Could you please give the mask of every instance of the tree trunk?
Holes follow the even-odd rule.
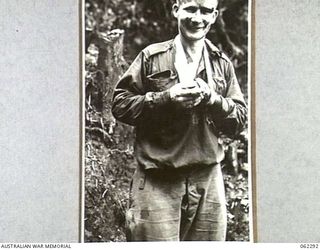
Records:
[[[124,72],[124,68],[126,67],[126,63],[123,57],[123,42],[124,34],[123,30],[116,29],[111,31],[107,34],[103,33],[98,33],[99,39],[98,41],[100,46],[99,53],[98,63],[97,68],[105,73],[105,79],[98,79],[102,84],[101,89],[103,94],[102,99],[103,105],[102,114],[103,124],[108,125],[108,133],[111,134],[113,133],[113,129],[115,125],[115,120],[111,113],[111,109],[113,92],[116,84]]]

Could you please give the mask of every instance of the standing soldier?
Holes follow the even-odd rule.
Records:
[[[218,15],[217,0],[177,0],[173,7],[173,15],[178,21],[179,34],[172,40],[150,45],[141,52],[120,80],[115,88],[112,111],[118,120],[136,127],[135,154],[138,164],[132,180],[130,195],[130,205],[127,215],[128,241],[213,240],[224,241],[226,234],[226,212],[224,187],[220,163],[224,158],[224,151],[219,136],[221,132],[231,135],[239,132],[245,126],[247,110],[231,61],[210,42],[205,37]]]

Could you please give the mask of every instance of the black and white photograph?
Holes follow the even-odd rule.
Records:
[[[250,96],[251,82],[251,0],[245,0],[84,0],[84,91],[85,95],[84,184],[83,242],[172,241],[253,241],[252,219],[251,146]]]
[[[272,247],[281,243],[281,248],[319,248],[320,215],[317,211],[320,205],[319,165],[320,159],[319,93],[320,65],[316,55],[320,52],[320,1],[258,0],[36,0],[0,0],[1,55],[0,60],[0,153],[1,157],[0,234],[0,247],[13,249],[30,248],[130,248],[156,247],[193,249],[198,248],[246,249]]]

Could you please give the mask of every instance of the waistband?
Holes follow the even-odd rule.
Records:
[[[184,167],[178,168],[163,168],[159,169],[157,168],[143,169],[143,167],[142,166],[138,166],[139,170],[145,174],[147,176],[164,179],[167,179],[184,178],[193,176],[204,171],[209,171],[207,170],[215,168],[219,168],[221,167],[220,163],[214,163],[216,164],[206,165],[192,165]]]

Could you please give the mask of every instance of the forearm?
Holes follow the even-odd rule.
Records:
[[[115,91],[112,109],[112,112],[115,118],[122,122],[126,123],[130,125],[136,125],[146,117],[147,117],[149,113],[157,112],[163,106],[170,102],[170,95],[168,90],[160,92],[148,92],[145,94],[136,94],[131,92],[127,90],[122,90],[116,89]]]
[[[247,118],[247,107],[243,99],[238,99],[226,98],[220,95],[216,95],[213,100],[213,98],[207,103],[208,111],[213,119],[217,123],[221,130],[222,130],[229,135],[234,135],[240,132],[245,127]]]

